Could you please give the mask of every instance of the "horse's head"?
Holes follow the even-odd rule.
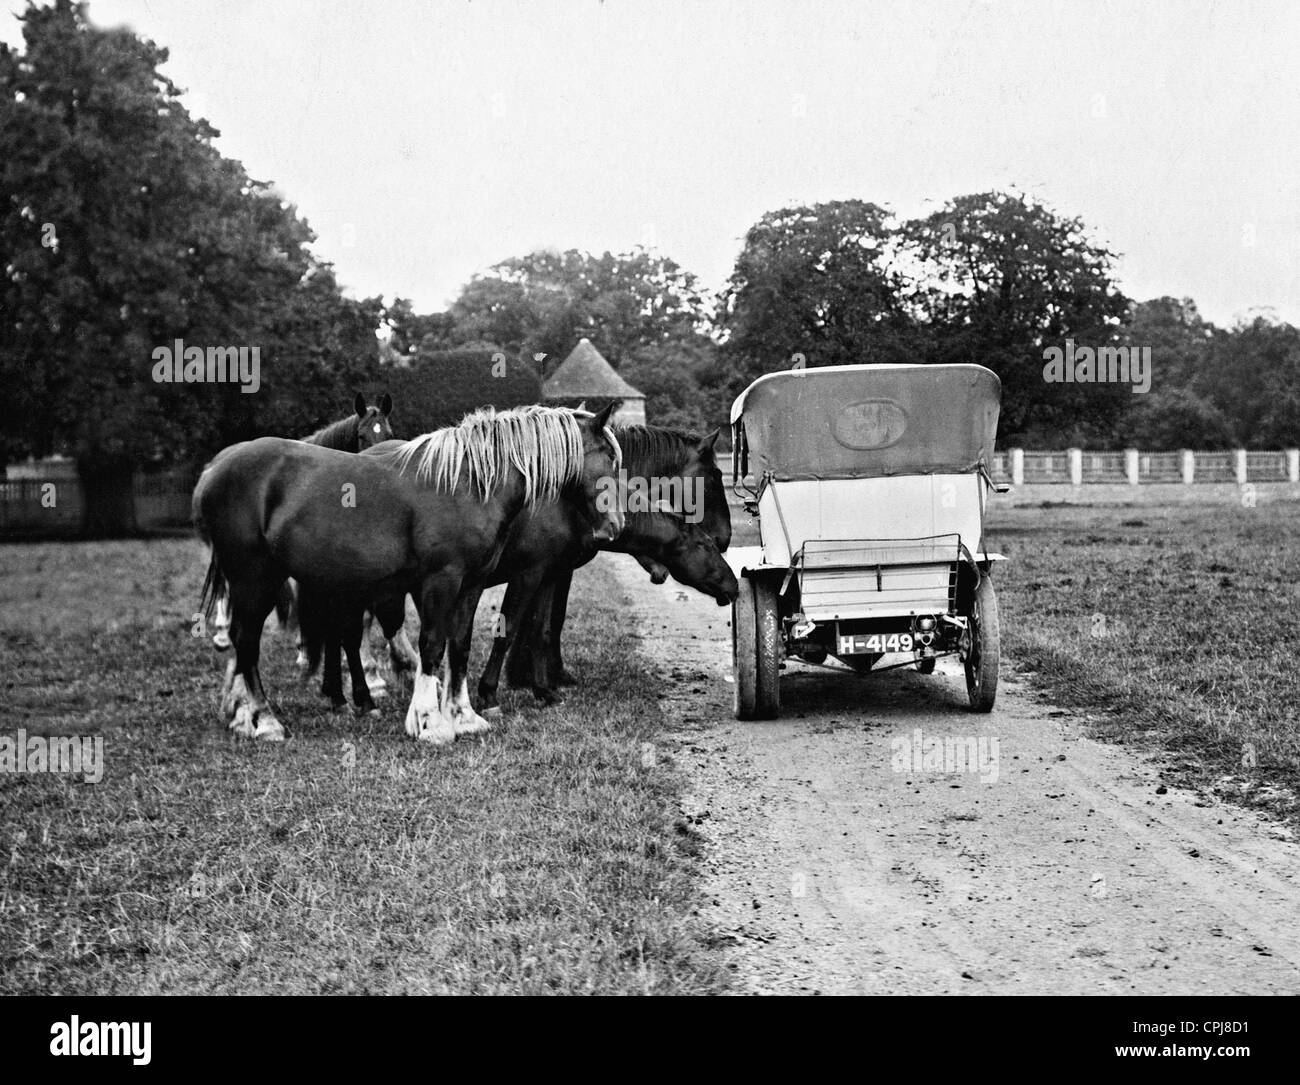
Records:
[[[577,413],[577,420],[582,439],[584,460],[579,484],[593,524],[595,538],[604,541],[614,540],[622,532],[624,524],[624,511],[618,497],[618,480],[622,459],[620,447],[608,424],[614,408],[612,404],[595,414]]]
[[[694,523],[670,508],[666,503],[662,503],[638,523],[638,533],[654,552],[650,557],[637,557],[641,564],[651,572],[653,583],[663,583],[663,570],[670,574],[679,582],[713,597],[720,606],[735,601],[739,592],[738,582],[719,550],[713,537],[701,524]]]
[[[732,529],[730,515],[722,473],[715,460],[715,445],[721,432],[716,429],[698,441],[682,468],[682,478],[700,478],[703,483],[702,519],[698,523],[712,538],[718,551],[723,552],[728,548],[731,539]]]
[[[387,392],[381,397],[378,406],[368,406],[364,396],[358,392],[354,402],[354,407],[357,417],[357,452],[378,444],[393,439],[393,433],[389,420],[392,408],[392,398]]]
[[[715,459],[715,444],[719,435],[718,429],[701,438],[681,431],[659,427],[635,425],[621,428],[617,431],[624,453],[630,511],[645,511],[646,502],[668,501],[674,510],[709,533],[720,551],[725,551],[731,540],[731,520],[723,478]]]

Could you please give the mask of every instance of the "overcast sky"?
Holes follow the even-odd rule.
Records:
[[[352,0],[92,0],[90,14],[99,25],[125,24],[171,50],[166,72],[185,90],[188,108],[221,129],[220,148],[258,178],[274,181],[319,233],[318,250],[355,294],[408,295],[422,311],[443,309],[473,272],[540,247],[622,251],[650,243],[718,289],[728,277],[745,230],[765,211],[793,204],[859,197],[912,216],[958,194],[1016,186],[1092,226],[1095,238],[1120,253],[1119,283],[1132,297],[1192,296],[1206,316],[1223,324],[1259,305],[1300,324],[1300,2],[1031,2],[992,0],[918,4],[773,0],[640,0]],[[6,17],[0,37],[20,41],[18,22]],[[0,0],[13,13],[22,0]]]

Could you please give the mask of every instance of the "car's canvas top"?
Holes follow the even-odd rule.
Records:
[[[1000,406],[1000,381],[996,374],[980,365],[856,365],[789,370],[766,375],[753,382],[736,400],[732,408],[737,474],[771,475],[775,481],[877,477],[904,474],[956,473],[975,470],[991,461]]]

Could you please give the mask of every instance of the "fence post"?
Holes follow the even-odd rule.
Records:
[[[1247,481],[1247,452],[1243,449],[1239,449],[1235,451],[1235,473],[1237,483],[1244,485]]]
[[[1127,479],[1129,484],[1135,486],[1139,485],[1140,480],[1139,463],[1139,453],[1137,449],[1125,449],[1125,466]]]
[[[1193,484],[1195,475],[1195,457],[1193,452],[1189,450],[1182,450],[1182,480],[1184,484],[1189,485]]]
[[[1082,450],[1078,448],[1072,448],[1068,450],[1068,460],[1071,485],[1078,486],[1082,484]]]
[[[1010,472],[1013,485],[1018,486],[1023,486],[1024,482],[1024,450],[1021,448],[1012,448],[1010,451]]]
[[[1300,449],[1286,449],[1288,479],[1292,483],[1300,483]]]

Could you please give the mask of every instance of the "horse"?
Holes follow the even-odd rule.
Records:
[[[630,477],[703,480],[702,518],[699,525],[710,536],[721,554],[730,544],[732,529],[724,482],[715,458],[715,446],[719,433],[716,429],[704,437],[661,427],[630,425],[615,428]],[[577,684],[562,664],[561,641],[573,571],[578,565],[567,568],[560,565],[538,587],[534,601],[521,615],[522,627],[510,653],[506,670],[509,683],[517,689],[532,685],[544,701],[553,703],[556,686]],[[661,561],[627,535],[598,545],[601,550],[630,553],[650,575],[652,583],[662,584],[670,574],[690,588],[699,586],[667,563]],[[727,601],[714,594],[720,605]]]
[[[615,541],[601,543],[599,548],[631,553],[660,584],[668,575],[726,605],[736,598],[739,586],[719,550],[730,542],[731,526],[723,481],[713,456],[717,430],[704,438],[660,427],[631,426],[614,429],[624,456],[624,474],[629,478],[671,480],[680,504],[687,498],[686,488],[695,487],[700,524],[687,521],[682,511],[660,503],[649,511],[625,512],[625,528]],[[518,521],[495,572],[484,586],[510,582],[495,629],[492,649],[478,688],[481,709],[489,720],[501,715],[497,693],[502,662],[522,630],[535,598],[548,585],[562,581],[565,605],[573,570],[594,559],[598,547],[574,511],[560,502],[540,503]],[[338,653],[359,627],[364,657],[370,641],[368,617],[342,611],[328,599],[311,598],[304,592],[302,626],[311,672],[323,656],[325,668],[322,690],[337,708],[345,704]],[[534,696],[546,706],[562,702],[545,662],[551,659],[549,626],[541,625],[534,634],[545,647],[529,657]],[[404,633],[389,644],[395,670],[407,666]],[[387,455],[391,447],[379,444],[364,455]],[[548,596],[541,610],[549,616],[553,609]]]
[[[364,394],[357,392],[354,400],[353,413],[322,427],[301,440],[307,443],[346,452],[357,453],[368,447],[394,439],[389,419],[393,404],[391,396],[385,392],[377,406],[368,406]],[[222,595],[214,608],[212,640],[216,648],[223,651],[232,647],[229,635],[230,618],[227,600]],[[277,601],[275,609],[282,628],[287,630],[296,623],[297,585],[290,579]],[[299,664],[305,662],[302,640],[299,635]]]
[[[589,532],[601,539],[616,538],[625,523],[621,508],[603,500],[604,483],[621,469],[621,449],[608,424],[610,409],[582,418],[565,409],[531,406],[500,412],[483,407],[453,427],[422,435],[380,455],[352,455],[270,436],[224,449],[200,477],[192,499],[196,531],[213,548],[202,596],[206,613],[220,591],[230,598],[235,657],[227,668],[220,705],[229,726],[239,736],[278,742],[286,737],[267,700],[258,669],[261,629],[283,581],[292,575],[306,591],[343,602],[347,614],[369,603],[390,641],[402,627],[407,593],[414,595],[420,615],[419,665],[405,722],[407,735],[439,746],[492,728],[469,704],[466,672],[469,646],[464,611],[472,616],[484,583],[497,565],[519,515],[563,495],[581,504]],[[348,653],[357,707],[373,708],[355,650]],[[436,672],[446,650],[448,666],[443,696]]]

